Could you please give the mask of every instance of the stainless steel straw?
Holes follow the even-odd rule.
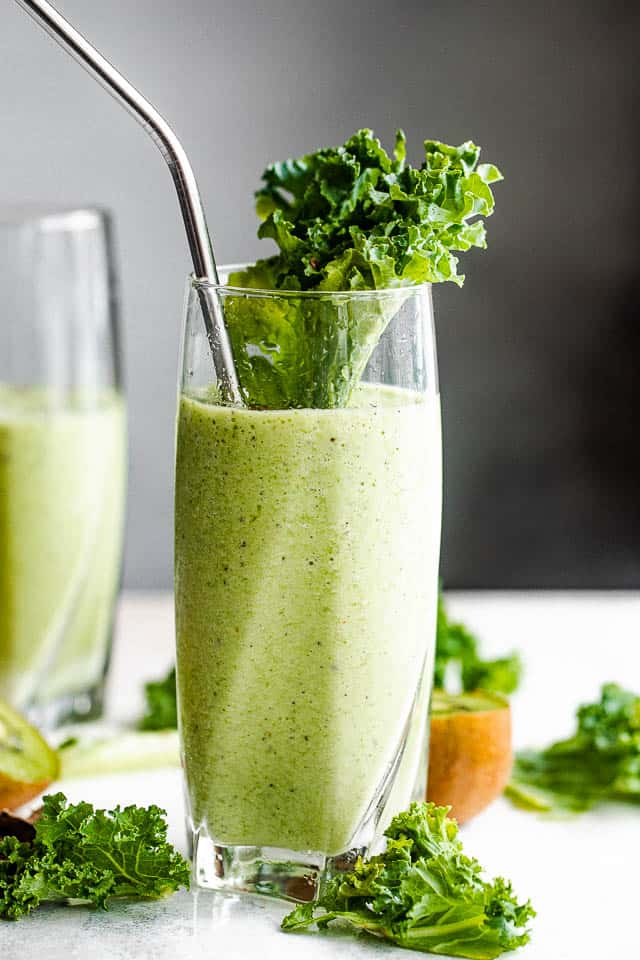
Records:
[[[46,31],[137,119],[158,147],[168,166],[174,182],[187,235],[195,276],[214,283],[218,283],[218,275],[202,202],[193,170],[182,145],[169,125],[151,104],[46,0],[16,0]],[[235,403],[242,402],[229,339],[217,297],[204,285],[198,289],[214,364],[225,399]]]

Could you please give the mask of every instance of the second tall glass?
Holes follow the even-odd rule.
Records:
[[[120,574],[125,484],[125,426],[113,285],[113,269],[107,216],[96,209],[25,208],[0,211],[0,296],[3,304],[0,325],[0,697],[31,713],[41,723],[95,716],[100,712]]]
[[[177,439],[175,580],[180,729],[198,884],[271,893],[304,900],[315,897],[322,874],[342,867],[371,845],[380,826],[425,791],[427,715],[434,651],[441,508],[441,453],[440,418],[430,287],[346,293],[307,293],[244,289],[191,281],[188,287]],[[201,309],[203,294],[224,314],[230,334],[246,407],[223,404]]]

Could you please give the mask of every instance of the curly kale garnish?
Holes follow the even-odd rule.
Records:
[[[486,246],[485,229],[481,217],[491,215],[495,206],[490,184],[501,179],[501,174],[492,164],[478,164],[480,148],[469,141],[457,147],[430,140],[424,142],[424,161],[418,169],[406,163],[406,139],[402,130],[397,132],[394,153],[390,157],[370,129],[359,130],[341,146],[323,149],[300,158],[270,165],[262,175],[264,186],[256,194],[258,215],[263,219],[258,236],[275,240],[280,253],[258,264],[258,269],[270,273],[271,286],[282,289],[317,289],[329,290],[378,289],[450,280],[462,285],[464,277],[457,273],[458,260],[453,251]]]
[[[320,901],[299,905],[281,923],[285,931],[299,930],[315,924],[321,929],[336,919],[345,922],[356,930],[362,930],[407,948],[424,952],[487,960],[529,942],[527,924],[535,914],[530,903],[518,903],[509,883],[499,878],[492,882],[484,880],[479,862],[464,855],[456,822],[447,818],[448,808],[428,803],[414,803],[407,811],[395,817],[386,832],[387,852],[367,860],[359,859],[352,872],[331,879]]]
[[[347,405],[381,336],[417,284],[450,280],[462,285],[456,252],[486,246],[483,218],[493,213],[494,201],[490,184],[502,178],[496,166],[478,163],[480,149],[469,141],[456,148],[433,140],[424,142],[425,159],[419,168],[406,163],[405,135],[399,130],[393,155],[389,156],[370,130],[360,130],[342,145],[269,166],[262,176],[264,186],[256,193],[260,237],[274,239],[279,252],[229,277],[233,286],[289,292],[284,296],[269,299],[243,296],[225,297],[224,309],[244,401],[250,407],[277,409],[296,407],[334,408]],[[378,298],[339,298],[346,291],[387,291]],[[322,298],[304,298],[308,291],[325,294]]]
[[[82,902],[106,909],[109,900],[116,897],[159,898],[174,892],[181,886],[189,887],[190,865],[167,841],[167,828],[164,811],[155,806],[144,808],[133,806],[106,811],[94,809],[90,803],[68,804],[64,794],[45,796],[42,814],[35,824],[35,838],[30,842],[20,842],[16,837],[8,836],[0,840],[0,919],[21,919],[43,902],[62,901]]]

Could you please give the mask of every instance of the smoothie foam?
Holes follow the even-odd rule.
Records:
[[[438,399],[401,389],[363,385],[347,409],[256,411],[220,407],[195,396],[182,397],[178,422],[176,490],[176,593],[179,709],[193,822],[221,844],[274,846],[295,851],[343,852],[351,846],[373,795],[383,787],[407,727],[425,661],[433,645],[441,500],[440,427]],[[422,745],[427,699],[424,689],[411,743]],[[414,783],[410,774],[395,793],[399,807],[407,803]],[[405,756],[404,767],[413,772],[419,758]]]

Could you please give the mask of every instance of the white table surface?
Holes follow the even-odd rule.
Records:
[[[538,912],[530,945],[506,956],[515,960],[637,960],[640,956],[640,873],[640,811],[612,805],[567,821],[549,821],[517,810],[501,799],[462,830],[466,852],[478,858],[490,873],[510,877],[520,898],[530,897]],[[228,958],[361,960],[412,955],[370,940],[336,934],[283,934],[277,927],[288,906],[267,899],[181,892],[162,902],[115,903],[107,913],[81,908],[44,907],[23,922],[0,924],[0,959],[11,960],[190,960],[224,960]],[[487,655],[497,655],[516,647],[523,653],[527,674],[513,702],[515,746],[541,744],[569,733],[576,704],[596,698],[601,683],[611,679],[640,691],[640,596],[632,594],[558,593],[481,593],[449,595],[450,612],[480,634]],[[124,721],[140,714],[142,681],[160,676],[173,660],[173,615],[169,594],[127,594],[122,600],[108,699],[110,716]],[[157,803],[168,811],[171,841],[185,851],[180,772],[166,770],[59,783],[72,801],[83,799],[102,806]]]

